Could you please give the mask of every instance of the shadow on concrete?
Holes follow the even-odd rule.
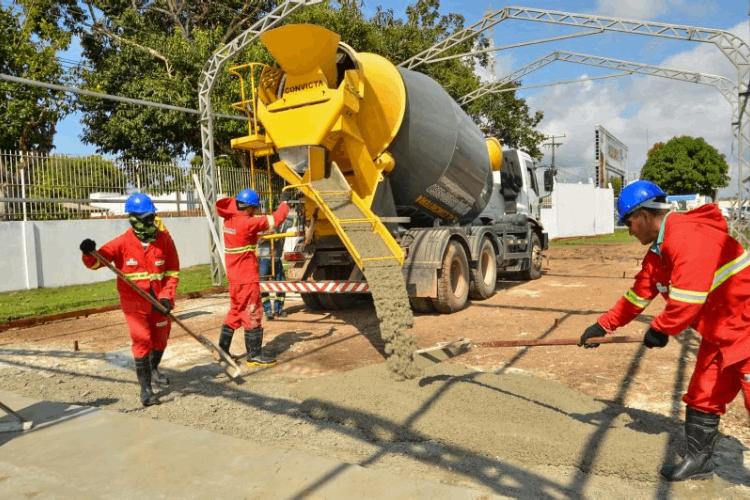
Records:
[[[372,436],[381,435],[385,432],[400,436],[408,435],[408,439],[402,441],[374,442],[379,450],[360,462],[361,466],[370,466],[387,454],[394,453],[462,475],[500,494],[524,498],[552,498],[567,494],[562,485],[538,475],[495,458],[484,456],[463,447],[436,442],[436,436],[424,435],[409,428],[445,391],[441,390],[402,424],[365,412],[314,400],[304,401],[304,408],[297,402],[241,390],[229,385],[214,382],[203,367],[193,367],[185,373],[181,383],[173,387],[172,391],[181,394],[195,394],[212,397],[223,397],[256,409],[309,422],[320,430],[329,430],[372,445]],[[342,464],[321,477],[311,481],[309,485],[298,492],[293,498],[305,498],[315,494],[318,489],[345,471],[349,464]],[[328,412],[333,407],[347,425],[324,419],[318,420],[310,418],[308,414],[315,414],[317,408],[325,408]]]
[[[197,311],[184,312],[176,314],[175,315],[178,319],[183,320],[206,315],[211,315],[215,313],[209,312],[210,311],[195,310]]]
[[[36,432],[73,419],[98,411],[98,407],[110,405],[119,400],[114,398],[100,398],[96,400],[83,403],[73,402],[69,403],[65,402],[43,401],[32,404],[22,409],[13,410],[26,420],[33,422],[33,427],[26,431],[0,433],[0,446],[24,434]],[[15,421],[12,416],[8,415],[0,418],[0,422]],[[82,403],[89,406],[81,406]]]
[[[276,336],[264,345],[264,349],[277,356],[287,351],[294,345],[298,343],[320,340],[331,337],[335,332],[335,328],[331,327],[325,334],[317,335],[313,335],[312,332],[306,331],[301,332],[295,331],[286,331]]]
[[[363,466],[372,465],[388,454],[399,454],[444,470],[460,474],[498,494],[521,498],[541,498],[582,497],[589,478],[588,471],[596,460],[607,433],[619,415],[625,413],[631,416],[635,430],[642,432],[653,432],[660,429],[679,430],[673,419],[624,407],[624,400],[639,369],[646,348],[640,346],[621,381],[617,395],[605,410],[587,415],[570,414],[571,418],[587,422],[597,427],[577,458],[571,462],[579,469],[568,484],[562,484],[493,457],[486,456],[463,447],[439,442],[435,436],[425,435],[413,429],[413,424],[442,398],[453,384],[467,382],[466,377],[455,377],[451,379],[426,378],[422,384],[443,383],[432,396],[403,422],[398,422],[365,412],[316,400],[307,400],[303,404],[292,400],[265,395],[225,383],[219,367],[214,364],[195,366],[173,378],[173,382],[166,392],[176,396],[193,394],[208,397],[221,397],[254,409],[307,422],[322,430],[329,430],[372,445],[374,436],[386,434],[406,436],[402,441],[375,442],[376,451],[358,463]],[[320,477],[314,479],[294,497],[301,498],[313,495],[324,485],[345,471],[349,464],[342,464]],[[134,380],[127,381],[39,366],[40,370],[133,384]],[[729,455],[724,463],[738,464],[742,462],[742,449],[730,446],[723,452]],[[353,334],[284,361],[289,362],[357,336]],[[311,419],[317,410],[336,411],[338,421]],[[522,358],[527,350],[522,350],[506,365],[495,373],[501,374]],[[717,473],[731,482],[743,484],[737,476],[723,473],[721,466]],[[63,414],[68,410],[70,419],[78,414],[65,403],[50,403],[59,405]],[[543,338],[552,333],[570,314],[559,320],[538,338]],[[695,341],[680,339],[686,353],[695,348]],[[25,363],[9,362],[27,368],[36,368]],[[664,485],[664,497],[669,493],[669,485]],[[514,395],[539,404],[546,405],[520,395]],[[25,418],[35,418],[25,413]],[[294,341],[305,341],[306,337]]]

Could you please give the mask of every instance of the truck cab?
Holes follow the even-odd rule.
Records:
[[[522,150],[513,149],[503,151],[503,169],[492,172],[493,178],[492,195],[485,209],[480,215],[480,219],[487,223],[498,221],[507,215],[523,214],[536,221],[540,221],[541,213],[540,201],[542,196],[536,175],[537,167],[531,156]]]

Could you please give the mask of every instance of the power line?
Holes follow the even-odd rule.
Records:
[[[74,87],[48,83],[30,79],[8,75],[0,73],[0,80],[23,85],[28,85],[66,92],[74,93],[100,99],[110,100],[123,103],[150,107],[193,114],[200,114],[199,110],[151,101],[120,96],[90,91]],[[243,121],[247,121],[247,117],[237,115],[233,115],[214,113],[214,117]]]

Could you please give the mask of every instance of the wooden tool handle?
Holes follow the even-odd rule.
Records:
[[[518,340],[475,342],[474,345],[478,347],[493,347],[497,348],[504,347],[524,347],[547,346],[579,345],[579,339],[554,339]],[[607,336],[603,337],[596,337],[588,339],[587,344],[622,343],[638,343],[642,342],[642,336]]]
[[[153,305],[160,312],[169,317],[187,333],[209,350],[212,354],[215,361],[222,361],[232,368],[234,372],[226,371],[230,378],[235,379],[241,374],[241,370],[237,365],[234,360],[218,347],[209,339],[203,335],[194,332],[178,318],[166,310],[158,300],[150,294],[143,290],[136,284],[127,277],[108,260],[95,249],[91,253],[99,262],[107,267],[143,298]]]

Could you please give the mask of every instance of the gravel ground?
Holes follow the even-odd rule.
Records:
[[[658,469],[681,445],[682,392],[689,379],[698,339],[694,334],[683,334],[661,350],[645,350],[639,344],[605,346],[590,350],[568,347],[476,349],[455,359],[426,369],[422,377],[398,383],[388,376],[383,362],[379,323],[371,306],[333,313],[308,313],[290,298],[287,319],[266,323],[267,347],[279,355],[280,364],[272,369],[249,372],[241,385],[231,383],[197,343],[175,328],[163,365],[173,384],[160,392],[163,404],[145,409],[141,407],[122,313],[114,312],[22,330],[5,331],[0,336],[0,379],[5,389],[27,397],[95,406],[234,436],[267,445],[299,449],[353,463],[454,484],[470,485],[488,493],[529,498],[604,497],[750,498],[750,427],[740,398],[734,402],[721,423],[722,437],[717,449],[718,473],[712,480],[671,485],[658,481]],[[634,245],[552,250],[544,278],[530,283],[501,282],[496,296],[452,315],[416,315],[413,329],[420,348],[465,336],[475,341],[575,337],[626,290],[636,266],[643,248]],[[216,339],[227,304],[226,295],[180,302],[177,309],[191,327]],[[643,332],[651,314],[658,312],[659,304],[652,305],[643,319],[622,330],[625,335]],[[237,338],[232,351],[241,353],[241,340]],[[73,352],[73,340],[78,340],[81,351]]]

